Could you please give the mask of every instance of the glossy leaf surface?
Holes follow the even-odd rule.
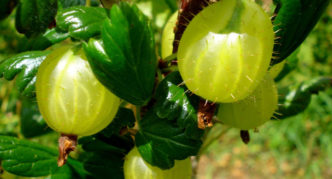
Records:
[[[28,52],[24,52],[16,55],[7,59],[0,64],[0,77],[3,77],[8,80],[13,80],[17,75],[16,81],[16,85],[22,94],[28,96],[34,96],[35,94],[35,89],[36,75],[39,67],[49,53],[49,51],[30,51]]]
[[[200,139],[192,139],[188,137],[185,133],[185,129],[178,126],[177,121],[173,121],[159,118],[158,116],[153,113],[148,113],[139,123],[140,129],[136,135],[136,145],[140,153],[144,159],[146,161],[152,165],[164,169],[168,169],[174,166],[174,160],[182,160],[190,156],[196,155],[202,143]]]
[[[53,28],[54,29],[49,29],[44,32],[44,33],[32,38],[25,38],[20,42],[21,44],[19,51],[38,50],[43,50],[51,46],[64,40],[69,37],[69,34],[64,32],[59,32],[57,29]]]
[[[101,32],[102,27],[103,23],[104,20],[107,19],[107,10],[97,7],[90,7],[78,6],[76,7],[72,7],[59,11],[56,17],[56,21],[57,25],[56,28],[64,32],[68,32],[70,37],[74,37],[73,38],[86,40],[91,37],[99,35]]]
[[[199,100],[197,96],[186,93],[187,89],[183,83],[179,72],[173,72],[166,77],[159,85],[156,91],[156,99],[157,101],[155,107],[155,111],[157,116],[162,119],[167,119],[171,121],[175,120],[180,127],[185,129],[185,133],[187,137],[195,139],[199,139],[203,134],[203,130],[198,129],[197,124],[197,111]]]
[[[274,2],[278,5],[277,6],[275,12],[277,15],[273,21],[274,26],[274,30],[276,33],[276,38],[275,42],[274,51],[275,56],[272,60],[272,65],[280,62],[286,58],[303,42],[310,32],[314,27],[325,10],[328,6],[329,0],[279,0]]]
[[[88,57],[89,62],[96,76],[102,84],[119,97],[135,105],[142,105],[150,98],[154,84],[156,62],[155,47],[152,30],[145,16],[138,10],[136,6],[131,6],[126,3],[121,3],[118,5],[114,5],[111,10],[110,20],[106,20],[103,26],[102,35],[102,41],[91,39],[88,45],[85,46],[85,51]]]
[[[174,166],[174,160],[182,160],[188,157],[196,154],[200,147],[203,130],[198,128],[197,119],[197,111],[199,98],[194,95],[186,94],[186,88],[183,84],[179,72],[173,72],[166,77],[159,85],[156,91],[156,103],[148,113],[139,122],[139,130],[136,136],[136,145],[144,160],[154,166],[157,166],[163,169],[168,169]]]
[[[37,35],[44,32],[54,20],[55,16],[57,12],[57,0],[21,0],[16,10],[16,28],[18,32],[23,33],[27,36]]]

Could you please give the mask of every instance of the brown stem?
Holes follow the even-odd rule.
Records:
[[[211,2],[213,2],[216,0],[181,0],[180,8],[176,26],[174,30],[175,34],[175,39],[173,43],[173,53],[175,53],[178,51],[178,47],[180,39],[181,39],[182,35],[190,21],[191,21],[196,14],[197,14],[205,7]]]
[[[201,129],[205,129],[207,127],[212,127],[213,125],[212,119],[215,111],[216,107],[215,103],[212,103],[207,101],[203,99],[201,99],[199,103],[198,114],[197,112],[198,122],[198,127]]]
[[[61,135],[58,141],[59,149],[58,165],[59,167],[63,166],[66,162],[69,154],[70,152],[75,150],[77,145],[77,137],[78,136],[74,135],[61,134]]]

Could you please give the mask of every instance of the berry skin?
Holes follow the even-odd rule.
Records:
[[[166,170],[163,170],[157,167],[151,165],[145,161],[144,160],[141,156],[136,147],[129,152],[125,158],[124,167],[124,171],[125,179],[138,179],[136,178],[145,179],[190,179],[192,174],[192,168],[190,159],[188,158],[184,160],[179,161],[175,161],[174,167],[170,169]]]
[[[217,115],[219,120],[225,124],[242,130],[246,130],[253,129],[261,125],[270,120],[274,112],[277,108],[278,104],[278,96],[277,89],[272,78],[268,74],[261,83],[255,90],[251,95],[243,100],[233,103],[228,103],[220,104],[219,110]]]
[[[176,25],[177,18],[178,16],[178,12],[175,12],[169,19],[166,24],[163,30],[162,36],[161,51],[161,57],[164,59],[170,55],[172,55],[174,37],[175,36],[174,32],[174,28]]]
[[[272,23],[266,13],[256,3],[246,0],[222,0],[207,7],[197,14],[189,24],[186,29],[180,41],[178,52],[178,66],[182,77],[189,90],[205,99],[215,102],[224,103],[231,103],[245,98],[254,91],[267,72],[272,54],[274,39],[274,35]]]
[[[94,134],[106,127],[113,119],[118,109],[120,103],[120,99],[110,92],[95,78],[83,51],[82,49],[75,47],[66,45],[56,49],[50,54],[46,58],[39,68],[37,73],[36,90],[37,100],[40,111],[49,126],[54,130],[61,133],[66,134],[82,136],[86,136]]]

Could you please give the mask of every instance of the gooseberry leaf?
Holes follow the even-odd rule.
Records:
[[[130,110],[125,108],[119,108],[118,112],[116,116],[108,127],[103,130],[95,135],[86,137],[79,139],[79,143],[83,146],[82,147],[86,152],[88,157],[84,163],[84,167],[93,177],[98,178],[123,178],[123,159],[130,150],[134,146],[134,142],[129,134],[120,135],[120,130],[128,126],[133,127],[135,123],[134,113]]]
[[[312,95],[317,94],[321,91],[331,87],[332,85],[332,78],[330,77],[318,77],[301,83],[294,86],[290,88],[288,87],[283,88],[279,90],[279,107],[275,116],[278,119],[284,119],[288,117],[296,115],[302,112],[307,108],[310,103]]]
[[[36,143],[25,140],[21,140],[14,137],[4,136],[0,136],[0,158],[2,163],[2,167],[7,171],[16,175],[29,177],[48,176],[52,178],[57,178],[62,177],[69,178],[73,178],[73,176],[69,176],[68,174],[84,176],[81,170],[79,170],[81,163],[70,158],[68,160],[68,164],[60,168],[57,165],[58,150],[49,148]],[[86,174],[86,171],[83,172]]]
[[[276,40],[275,39],[274,52],[275,56],[272,60],[271,64],[276,64],[280,62],[289,56],[305,39],[318,21],[321,16],[329,4],[329,0],[318,0],[314,1],[310,0],[279,0],[274,2],[278,5],[277,6],[275,12],[277,15],[273,21]]]
[[[125,108],[119,108],[119,109],[115,117],[111,123],[105,129],[100,132],[107,137],[109,137],[113,135],[114,134],[120,134],[121,130],[127,128],[127,127],[131,128],[134,127],[135,123],[135,117],[133,111],[129,109]]]
[[[14,174],[22,176],[30,176],[28,177],[37,176],[45,176],[49,175],[53,173],[57,170],[57,157],[58,153],[57,151],[40,145],[36,143],[34,143],[24,140],[20,140],[14,137],[0,136],[0,158],[2,162],[2,167],[7,171]]]
[[[84,6],[86,2],[86,0],[58,0],[58,8],[60,9],[64,9],[74,6]]]
[[[295,50],[291,55],[287,57],[286,62],[283,68],[279,74],[275,79],[276,83],[277,82],[281,80],[292,71],[295,69],[296,69],[299,59],[297,55],[298,55],[299,49],[297,50]]]
[[[132,148],[133,144],[133,140],[127,135],[120,135],[120,131],[123,127],[128,126],[133,126],[135,122],[136,121],[132,121],[131,117],[128,113],[127,109],[128,110],[130,109],[120,108],[119,111],[114,119],[108,127],[107,127],[102,131],[92,136],[90,136],[84,137],[79,139],[79,143],[81,144],[83,149],[88,152],[110,152],[120,154],[126,153],[127,152]],[[109,130],[114,129],[114,132]],[[121,122],[121,121],[125,121],[126,122]]]
[[[66,164],[64,167],[60,167],[48,178],[53,179],[71,179],[73,174],[72,173],[71,169]]]
[[[111,20],[106,20],[103,26],[102,33],[102,41],[91,39],[85,49],[88,59],[94,73],[100,82],[116,95],[121,98],[135,105],[144,105],[151,95],[154,85],[156,66],[155,44],[154,42],[153,33],[146,17],[141,13],[135,5],[131,6],[126,3],[121,3],[118,5],[113,5],[111,11],[110,16]]]
[[[40,65],[44,60],[49,53],[49,51],[27,51],[29,52],[24,52],[16,55],[7,59],[0,64],[0,77],[3,77],[8,80],[13,80],[17,75],[16,81],[16,85],[21,93],[26,96],[35,96],[35,90],[36,74]]]
[[[203,134],[203,130],[199,129],[197,123],[198,119],[197,118],[197,110],[199,102],[199,97],[187,93],[187,89],[182,80],[180,73],[177,71],[168,75],[159,85],[156,91],[156,99],[157,101],[155,106],[156,114],[159,118],[171,120],[175,120],[180,127],[185,129],[185,133],[187,137],[195,139],[199,139]]]
[[[77,39],[87,40],[91,37],[99,35],[101,32],[103,21],[108,18],[107,11],[103,8],[96,7],[92,7],[76,6],[77,7],[72,7],[64,9],[59,11],[56,17],[56,24],[57,24],[56,28],[61,31],[68,32],[70,37]]]
[[[16,6],[18,2],[18,0],[2,0],[0,3],[0,20],[4,19],[8,16],[9,16],[12,11]]]
[[[21,133],[22,133],[24,137],[29,138],[38,136],[46,133],[51,131],[49,127],[47,125],[45,121],[39,111],[36,102],[32,102],[31,100],[26,99],[22,101],[22,109],[20,115],[20,125]]]
[[[44,32],[54,20],[55,16],[57,12],[57,0],[21,0],[16,10],[16,21],[15,19],[16,27],[17,31],[24,34],[29,37],[33,35],[39,34]]]
[[[193,139],[188,137],[185,133],[185,128],[179,127],[176,120],[161,119],[153,112],[149,112],[139,123],[139,130],[135,137],[136,141],[136,145],[140,153],[144,160],[153,165],[163,169],[171,169],[174,165],[174,160],[182,160],[190,156],[196,155],[202,143],[200,139]]]
[[[69,36],[69,34],[65,32],[59,32],[57,29],[53,28],[54,29],[49,29],[44,32],[44,33],[32,38],[23,38],[21,42],[20,41],[21,45],[19,51],[21,52],[30,50],[43,50],[47,48],[68,38]]]

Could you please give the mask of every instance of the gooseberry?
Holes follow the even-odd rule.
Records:
[[[174,27],[175,27],[178,15],[178,12],[175,12],[169,19],[166,24],[164,28],[162,33],[161,53],[161,57],[164,59],[170,55],[172,55],[174,37],[175,36],[174,31]]]
[[[277,108],[278,104],[278,96],[277,89],[272,78],[271,78],[269,74],[263,79],[262,83],[255,89],[255,90],[252,94],[243,100],[238,101],[233,103],[228,103],[220,104],[217,115],[219,120],[225,124],[230,126],[244,130],[252,129],[257,127],[261,125],[270,120],[274,112]]]
[[[175,161],[174,167],[170,169],[166,170],[163,170],[157,167],[151,165],[145,161],[144,160],[140,154],[137,148],[135,147],[126,155],[124,165],[124,171],[125,179],[137,179],[135,178],[148,179],[152,178],[159,179],[190,179],[192,174],[192,170],[191,163],[190,159],[188,158],[184,160],[180,160]]]
[[[185,30],[179,44],[178,53],[178,67],[181,75],[188,89],[194,93],[210,101],[224,103],[234,102],[245,98],[254,91],[265,75],[268,69],[272,55],[274,40],[274,36],[273,27],[269,17],[256,3],[248,0],[222,0],[206,7],[194,17]]]
[[[81,48],[66,45],[56,49],[50,54],[46,58],[38,69],[36,85],[36,93],[39,109],[47,124],[54,130],[60,133],[81,136],[86,136],[94,134],[106,127],[113,119],[118,109],[121,100],[109,91],[95,78],[84,53]]]

